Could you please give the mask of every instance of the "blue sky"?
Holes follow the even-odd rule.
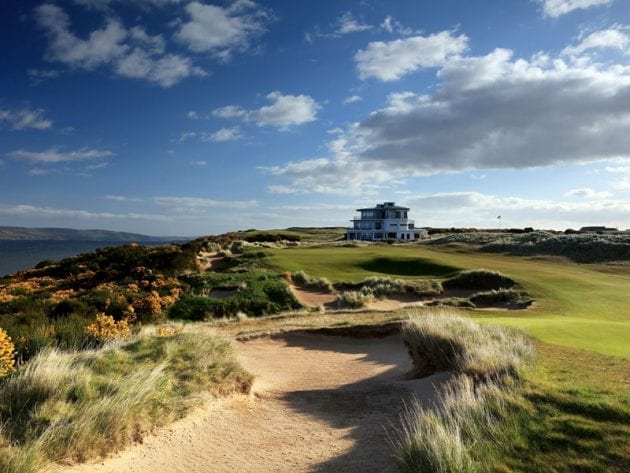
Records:
[[[417,226],[495,227],[500,214],[503,226],[565,229],[589,224],[630,228],[630,5],[626,0],[322,1],[63,0],[51,1],[4,0],[0,6],[0,225],[102,228],[160,235],[200,235],[239,229],[345,225],[359,207],[392,200],[411,207]]]

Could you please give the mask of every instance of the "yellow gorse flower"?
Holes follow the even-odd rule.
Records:
[[[120,338],[127,338],[131,336],[131,331],[127,320],[115,321],[113,317],[100,312],[93,323],[85,327],[85,332],[97,340],[102,342]]]
[[[10,337],[4,329],[0,328],[0,377],[3,377],[9,374],[15,370],[15,347]]]

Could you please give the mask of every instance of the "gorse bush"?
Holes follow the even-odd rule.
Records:
[[[124,319],[116,322],[112,316],[101,313],[97,315],[97,316],[95,321],[85,327],[85,332],[98,342],[104,342],[119,339],[129,338],[131,335],[131,331],[128,322]]]
[[[15,347],[11,339],[8,335],[6,331],[0,328],[0,378],[1,378],[9,374],[15,370]]]
[[[0,281],[0,327],[4,328],[14,341],[18,358],[25,361],[34,356],[41,350],[50,347],[72,350],[85,348],[93,338],[84,330],[87,325],[93,324],[98,313],[107,313],[116,321],[125,320],[130,324],[137,322],[157,322],[164,318],[164,310],[180,298],[185,287],[174,275],[189,272],[196,268],[193,248],[186,245],[171,245],[150,248],[132,244],[108,248],[62,260],[56,263],[47,262],[32,270],[22,272]]]
[[[179,333],[167,336],[138,336],[126,342],[77,353],[62,352],[52,349],[39,354],[0,384],[0,416],[3,422],[0,434],[0,471],[33,472],[54,461],[74,460],[81,461],[110,453],[141,437],[156,426],[163,425],[181,416],[200,399],[197,393],[205,391],[216,394],[248,391],[253,379],[236,363],[230,343],[217,337],[199,334]]]

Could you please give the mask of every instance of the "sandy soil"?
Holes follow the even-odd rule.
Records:
[[[224,257],[218,256],[216,252],[200,252],[197,256],[197,263],[199,267],[202,271],[213,271],[222,270],[223,266]]]
[[[256,375],[252,395],[213,401],[178,423],[113,457],[101,462],[63,469],[65,473],[178,472],[382,472],[395,471],[389,441],[404,401],[408,402],[415,396],[427,407],[435,400],[436,388],[449,377],[442,373],[422,380],[405,380],[404,375],[412,366],[399,334],[381,338],[354,338],[294,332],[273,338],[262,338],[236,344],[240,360],[247,369]]]
[[[336,295],[328,292],[309,289],[299,287],[290,283],[290,287],[297,299],[304,305],[308,307],[319,307],[320,305],[331,309],[334,305],[336,300]]]

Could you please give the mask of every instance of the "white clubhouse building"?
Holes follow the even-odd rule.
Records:
[[[415,228],[414,220],[410,220],[408,217],[409,208],[395,205],[395,202],[385,202],[382,204],[378,204],[374,207],[368,208],[357,209],[361,216],[351,220],[353,226],[347,229],[346,236],[346,240],[368,240],[372,241],[385,240],[413,240],[426,237],[427,231],[423,229],[419,229]]]

